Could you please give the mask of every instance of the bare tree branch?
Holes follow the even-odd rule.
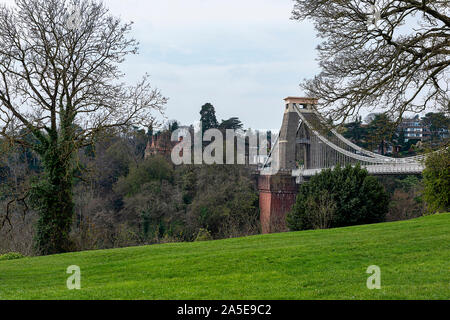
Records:
[[[82,0],[74,2],[81,12],[81,21],[77,30],[70,29],[67,23],[70,13],[67,8],[68,1],[58,0],[16,0],[16,7],[11,9],[4,6],[0,6],[0,106],[4,116],[7,112],[21,123],[15,130],[26,130],[34,134],[40,143],[36,151],[40,152],[43,146],[48,146],[51,139],[66,135],[66,143],[72,138],[72,146],[66,150],[69,154],[81,146],[88,145],[93,137],[104,129],[117,128],[133,125],[146,127],[155,120],[154,112],[162,112],[166,100],[157,89],[152,89],[147,75],[134,87],[125,85],[121,80],[124,76],[119,67],[125,57],[138,52],[138,43],[128,36],[132,25],[111,16],[102,3]],[[7,128],[9,120],[0,118],[0,130],[4,137],[12,134]]]
[[[362,109],[382,109],[395,119],[400,119],[405,112],[421,112],[428,108],[450,113],[449,85],[450,47],[450,1],[380,0],[296,0],[292,18],[297,20],[310,19],[314,21],[319,37],[326,39],[318,48],[321,73],[314,78],[303,82],[302,86],[308,94],[321,98],[321,109],[335,120],[342,122],[359,114]],[[375,10],[379,10],[380,21],[374,21]]]

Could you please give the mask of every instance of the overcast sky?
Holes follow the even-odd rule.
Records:
[[[140,55],[127,60],[124,68],[130,81],[136,80],[146,72],[150,74],[154,85],[161,89],[162,93],[170,99],[166,112],[168,119],[177,119],[183,124],[190,124],[199,120],[199,112],[202,105],[208,101],[215,106],[218,120],[236,116],[244,122],[245,126],[257,129],[276,129],[280,127],[283,113],[283,97],[303,95],[299,85],[302,79],[310,77],[318,72],[315,49],[318,43],[312,24],[290,20],[293,4],[293,0],[104,0],[105,4],[110,8],[113,14],[135,23],[133,35],[141,44]],[[0,0],[10,4],[14,0]]]

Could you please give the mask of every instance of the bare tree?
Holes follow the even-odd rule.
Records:
[[[45,171],[44,177],[31,189],[31,199],[40,216],[37,233],[37,247],[44,254],[66,251],[69,247],[68,238],[73,212],[72,187],[74,156],[77,150],[91,144],[99,134],[133,126],[149,127],[154,121],[154,111],[161,112],[166,100],[157,89],[152,88],[147,75],[133,87],[123,83],[124,75],[119,68],[125,57],[138,52],[138,43],[130,37],[131,23],[124,23],[111,15],[101,2],[90,0],[72,0],[73,9],[69,9],[69,2],[64,0],[16,0],[15,7],[0,6],[0,135],[10,143],[26,145],[40,155]],[[31,133],[34,139],[26,139]]]
[[[326,191],[323,191],[316,195],[310,196],[307,200],[307,210],[309,210],[309,214],[312,225],[314,229],[328,229],[332,224],[337,207],[337,205],[332,196]]]
[[[313,79],[303,82],[302,87],[311,95],[321,99],[321,109],[334,119],[342,122],[357,115],[362,108],[378,108],[388,112],[394,119],[400,119],[405,112],[421,112],[429,107],[450,113],[449,89],[450,41],[450,1],[443,0],[296,0],[292,19],[299,20],[310,19],[314,21],[319,37],[326,39],[318,48],[321,73]]]

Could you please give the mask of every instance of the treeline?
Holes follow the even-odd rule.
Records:
[[[450,119],[445,113],[428,113],[422,118],[418,117],[409,119],[404,119],[402,123],[395,122],[390,116],[385,113],[375,113],[370,115],[363,121],[361,117],[357,117],[355,120],[345,124],[341,129],[343,135],[361,147],[386,155],[397,157],[402,157],[413,156],[429,148],[435,149],[439,147],[449,138]],[[408,126],[413,130],[417,127],[421,131],[408,131]],[[408,136],[408,134],[418,134],[418,136]],[[409,125],[414,122],[415,126]]]
[[[169,242],[190,241],[225,238],[250,235],[259,233],[259,212],[256,180],[250,168],[237,165],[215,166],[174,166],[168,154],[144,157],[147,144],[154,136],[168,136],[179,124],[172,120],[160,130],[141,130],[133,128],[119,134],[111,132],[104,135],[93,145],[80,149],[74,160],[76,164],[73,181],[74,216],[70,234],[71,250],[101,249]],[[28,255],[38,253],[35,249],[36,226],[39,216],[30,204],[30,187],[38,182],[43,173],[41,160],[26,147],[9,145],[6,140],[0,140],[1,151],[0,156],[0,252],[20,252]],[[212,105],[208,104],[202,108],[201,119],[206,127],[230,128],[241,129],[242,125],[238,118],[231,118],[218,123],[215,117],[215,111]]]
[[[147,144],[155,135],[170,137],[172,131],[178,128],[178,122],[171,121],[159,131],[130,128],[125,132],[107,132],[92,145],[79,150],[76,155],[73,177],[74,213],[69,237],[72,251],[121,247],[169,242],[196,241],[252,235],[260,232],[258,193],[256,177],[250,167],[236,165],[174,166],[168,153],[144,157]],[[365,223],[411,219],[422,215],[431,210],[444,211],[449,209],[449,150],[429,158],[423,180],[420,176],[367,177],[367,173],[347,169],[335,173],[325,172],[301,187],[295,208],[296,214],[290,216],[289,224],[292,230],[333,227]],[[0,140],[0,252],[19,252],[26,255],[39,254],[36,250],[36,227],[39,217],[30,203],[32,186],[39,182],[44,173],[43,166],[38,156],[24,146],[10,144],[5,140]],[[206,104],[201,108],[200,117],[204,131],[211,128],[226,129],[242,129],[243,125],[237,117],[218,122],[212,104]],[[370,192],[361,187],[373,186]]]
[[[259,220],[258,197],[255,180],[249,169],[243,166],[185,166],[175,167],[168,158],[157,155],[144,160],[144,152],[148,137],[145,131],[133,131],[125,135],[108,137],[98,142],[95,146],[83,149],[78,155],[74,186],[75,214],[70,238],[73,246],[71,250],[84,250],[180,241],[193,241],[203,239],[217,239],[255,234],[259,232]],[[1,176],[0,191],[0,252],[16,251],[33,255],[34,226],[38,216],[29,208],[27,196],[30,184],[39,179],[40,171],[39,159],[25,149],[17,147],[1,154],[0,167]]]

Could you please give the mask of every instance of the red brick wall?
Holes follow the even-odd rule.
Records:
[[[294,178],[289,175],[279,174],[281,175],[267,176],[259,176],[260,206],[260,215],[262,230],[262,234],[281,232],[287,231],[285,219],[286,219],[286,215],[291,209],[295,201],[298,189]]]
[[[260,220],[262,229],[262,233],[265,234],[270,233],[270,225],[271,209],[271,205],[272,195],[270,192],[266,192],[260,191],[259,199],[260,211]]]

